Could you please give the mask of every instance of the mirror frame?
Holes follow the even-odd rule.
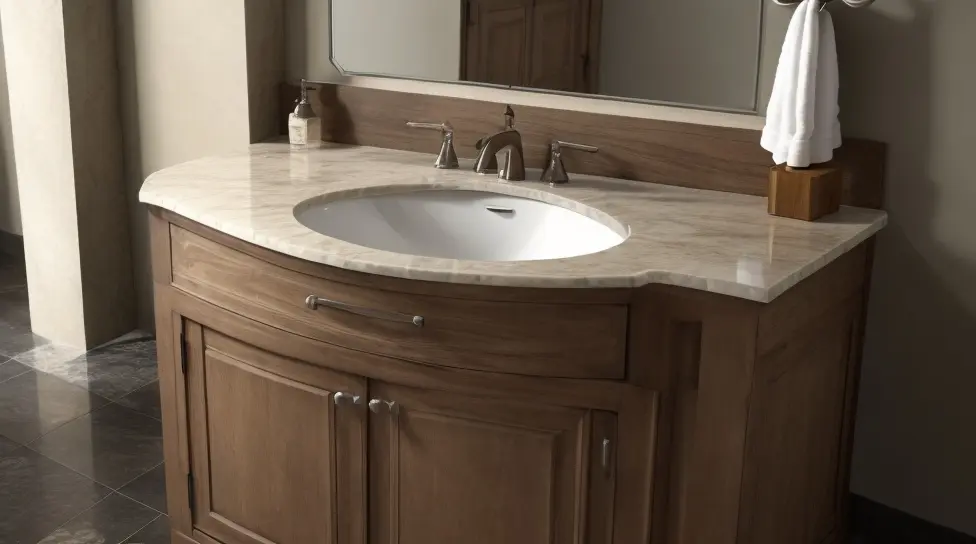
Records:
[[[746,109],[705,105],[609,95],[542,89],[537,88],[469,81],[428,79],[409,76],[400,76],[388,74],[354,71],[345,69],[335,57],[335,38],[332,28],[334,19],[333,4],[334,0],[329,0],[329,58],[331,63],[342,77],[364,77],[448,84],[507,90],[522,91],[543,94],[579,97],[619,102],[625,102],[717,112],[763,116],[766,114],[760,111],[763,50],[765,42],[765,31],[767,0],[753,0],[757,5],[759,18],[760,36],[757,42],[755,63],[756,75],[754,83],[754,97],[752,109]]]

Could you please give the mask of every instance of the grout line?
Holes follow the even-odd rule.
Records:
[[[156,521],[161,517],[166,514],[160,514],[156,516],[150,521],[146,524],[139,528],[131,534],[127,536],[120,541],[120,544],[126,543],[130,539],[144,529]]]
[[[42,541],[56,532],[60,529],[64,527],[71,522],[93,508],[97,505],[104,501],[114,493],[111,491],[100,499],[88,507],[82,510],[65,521],[59,525],[45,536],[41,538],[41,542]]]
[[[113,490],[117,491],[122,488],[154,470],[165,463],[165,460],[160,462],[144,472],[126,482]],[[127,495],[123,495],[127,497]]]

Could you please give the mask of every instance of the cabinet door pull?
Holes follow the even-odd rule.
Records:
[[[379,413],[382,407],[386,406],[392,414],[398,414],[399,410],[399,405],[394,401],[388,401],[380,399],[373,399],[369,401],[368,407],[371,411],[375,413]]]
[[[409,323],[419,327],[424,327],[424,316],[404,314],[390,311],[361,307],[338,301],[319,297],[315,295],[309,295],[306,299],[305,303],[308,308],[312,310],[316,310],[321,306],[327,307],[362,316],[396,322]]]
[[[357,405],[362,403],[362,399],[361,396],[346,392],[336,392],[333,396],[334,404],[339,405],[341,404],[341,402],[347,399],[351,401],[352,403]]]
[[[602,445],[601,464],[605,474],[608,475],[610,474],[610,448],[611,442],[609,438],[603,438]]]

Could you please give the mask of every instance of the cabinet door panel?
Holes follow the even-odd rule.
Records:
[[[467,544],[551,544],[582,542],[588,511],[588,492],[593,434],[593,414],[586,410],[538,405],[526,405],[370,382],[370,398],[396,402],[396,414],[384,405],[370,420],[370,541],[375,544],[426,544],[432,542],[463,542]],[[609,510],[596,508],[601,515],[609,515]]]
[[[285,544],[362,542],[364,463],[363,407],[350,404],[335,405],[332,396],[337,391],[365,395],[364,380],[276,356],[191,324],[189,374],[192,466],[194,482],[194,527],[226,544]]]

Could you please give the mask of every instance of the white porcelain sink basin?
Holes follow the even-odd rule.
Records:
[[[626,236],[601,222],[559,206],[536,200],[488,192],[460,190],[424,190],[411,192],[358,197],[326,202],[309,201],[296,206],[295,215],[299,222],[317,232],[361,246],[398,253],[452,259],[486,261],[525,261],[574,257],[599,252],[621,244]]]

